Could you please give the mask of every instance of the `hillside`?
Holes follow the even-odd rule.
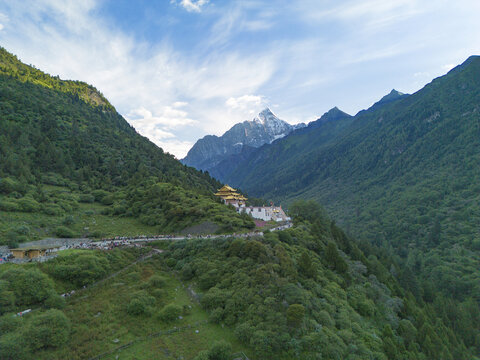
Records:
[[[205,174],[186,167],[145,138],[139,135],[98,91],[91,86],[77,81],[63,81],[24,64],[4,49],[0,49],[0,182],[0,209],[3,213],[0,222],[0,242],[15,242],[47,236],[72,236],[89,235],[100,236],[113,233],[113,229],[95,229],[97,219],[103,216],[136,219],[135,231],[159,232],[180,230],[184,227],[204,221],[212,221],[229,229],[242,227],[246,220],[237,216],[233,210],[221,206],[211,194],[222,185]],[[143,196],[145,192],[155,193],[153,186],[170,187],[169,197],[159,198],[153,210]],[[134,212],[126,208],[128,202],[136,204]],[[177,213],[178,206],[188,213]]]
[[[298,202],[292,208],[296,226],[289,230],[252,238],[197,239],[185,241],[151,243],[142,248],[119,248],[107,251],[91,250],[66,251],[50,262],[25,265],[0,266],[0,285],[2,292],[0,312],[0,359],[74,359],[101,358],[169,359],[173,358],[230,360],[244,353],[252,360],[271,359],[377,359],[381,360],[420,359],[474,359],[473,348],[467,350],[464,341],[475,333],[478,319],[468,319],[474,303],[467,304],[455,316],[462,321],[452,328],[450,313],[438,312],[438,304],[424,304],[403,288],[387,268],[395,265],[388,256],[368,245],[354,241],[325,216],[320,208],[312,202]],[[32,312],[20,317],[13,317],[11,312],[33,307]],[[75,294],[64,299],[57,294],[76,289]]]
[[[328,141],[314,142],[315,136],[304,142],[305,135],[295,133],[260,149],[239,166],[226,181],[252,195],[290,203],[297,198],[314,199],[325,206],[327,210],[349,233],[386,249],[406,268],[419,278],[414,282],[404,283],[419,298],[433,302],[432,289],[455,300],[458,306],[469,299],[480,299],[480,273],[476,264],[480,263],[480,237],[478,225],[480,218],[480,171],[478,165],[480,161],[480,57],[473,56],[444,76],[436,79],[415,94],[403,97],[359,113],[338,133]],[[322,136],[320,127],[314,134]],[[474,316],[479,315],[478,306]]]
[[[266,145],[251,153],[242,162],[236,162],[232,170],[222,178],[225,182],[243,186],[245,189],[249,189],[252,195],[261,193],[264,189],[262,185],[266,182],[265,186],[270,186],[277,175],[283,169],[290,169],[298,166],[306,161],[305,155],[330,143],[341,134],[343,130],[351,124],[353,117],[336,108],[330,110],[317,120],[309,123],[307,127],[297,130],[288,136],[275,142],[274,144]],[[298,180],[298,174],[290,172],[287,179],[283,178],[278,182],[277,186],[291,186],[290,182]],[[254,184],[252,187],[249,182]]]
[[[369,229],[349,227],[349,236],[313,201],[293,201],[293,197],[316,194],[319,179],[298,177],[280,182],[268,194],[286,198],[287,190],[301,183],[310,193],[289,193],[290,211],[295,227],[284,231],[150,242],[142,245],[135,243],[99,249],[60,251],[57,257],[43,263],[0,264],[0,359],[163,359],[228,360],[247,357],[251,359],[375,359],[380,360],[475,359],[480,352],[480,315],[478,309],[478,251],[470,237],[447,239],[443,219],[434,223],[432,235],[427,238],[431,254],[421,241],[409,243],[407,255],[398,243],[364,237],[375,225],[378,235],[392,230],[388,225],[367,223]],[[138,134],[93,87],[77,82],[64,82],[23,64],[2,49],[3,72],[0,76],[0,240],[12,246],[19,242],[49,236],[59,237],[154,234],[180,231],[193,225],[207,224],[218,233],[238,233],[255,225],[252,220],[217,202],[211,194],[221,185],[207,174],[185,166]],[[283,152],[287,162],[310,169],[312,155],[330,156],[314,171],[324,170],[339,177],[353,170],[355,185],[368,176],[361,172],[373,152],[362,143],[375,144],[374,136],[388,130],[393,139],[397,124],[410,128],[414,113],[402,113],[404,102],[417,111],[426,106],[419,94],[403,97],[393,93],[394,98],[354,117],[334,108],[316,122],[245,156],[245,161],[252,161],[254,154],[290,144]],[[467,127],[478,121],[478,103],[471,72],[478,74],[476,59],[448,75],[453,88],[443,99],[435,85],[427,101],[456,100],[465,106]],[[421,124],[428,129],[449,116],[446,105],[439,116],[425,108],[429,120]],[[468,160],[478,144],[466,146],[471,137],[478,136],[478,128],[472,128],[462,142]],[[456,194],[461,190],[463,206],[478,189],[451,187]],[[385,186],[396,180],[371,165],[371,174],[382,174]],[[360,215],[346,213],[342,223],[349,224]],[[458,125],[452,130],[452,146],[457,151],[454,134],[464,132]],[[292,170],[287,168],[261,176],[282,176]],[[369,188],[365,183],[357,196],[367,196]],[[358,167],[352,166],[351,154],[358,154]],[[413,131],[405,138],[415,146]],[[469,166],[457,166],[475,171],[474,164],[465,162]],[[13,315],[28,308],[33,310],[20,316]],[[397,173],[410,169],[397,164]],[[442,141],[443,127],[435,136]]]

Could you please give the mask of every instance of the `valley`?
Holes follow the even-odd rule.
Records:
[[[296,126],[277,118],[268,107],[252,120],[235,125],[223,135],[202,138],[181,162],[136,132],[99,91],[84,82],[60,80],[21,62],[6,50],[0,49],[0,245],[10,249],[47,238],[89,238],[84,244],[61,249],[46,261],[1,262],[0,267],[0,359],[193,359],[197,360],[268,359],[374,359],[378,360],[477,359],[480,353],[479,194],[479,57],[473,57],[412,95],[392,91],[373,106],[352,116],[335,107],[313,122]]]

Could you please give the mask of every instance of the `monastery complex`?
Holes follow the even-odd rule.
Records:
[[[234,189],[228,185],[224,185],[215,195],[222,199],[223,202],[227,205],[231,205],[235,207],[238,213],[244,212],[252,216],[253,218],[258,219],[265,221],[270,221],[272,220],[277,222],[290,220],[290,218],[286,215],[281,206],[277,207],[273,206],[268,207],[264,206],[262,207],[246,206],[246,202],[247,198],[240,194]]]

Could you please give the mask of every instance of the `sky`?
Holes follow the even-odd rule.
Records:
[[[1,0],[0,5],[0,44],[24,62],[63,79],[80,80],[95,85],[137,131],[179,159],[184,157],[196,140],[208,134],[221,135],[235,123],[251,119],[267,105],[280,118],[290,123],[313,121],[335,106],[352,115],[368,107],[395,88],[401,92],[412,93],[473,55],[480,55],[480,0],[272,0],[268,1],[242,0]]]

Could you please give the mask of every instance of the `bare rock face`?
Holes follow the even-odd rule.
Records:
[[[212,135],[208,135],[196,142],[187,155],[181,162],[187,165],[192,166],[200,170],[208,171],[213,168],[221,162],[233,156],[245,152],[245,148],[257,148],[263,145],[274,141],[287,135],[295,129],[305,127],[305,124],[291,125],[275,116],[270,109],[267,108],[262,111],[252,120],[236,124],[220,137]]]

